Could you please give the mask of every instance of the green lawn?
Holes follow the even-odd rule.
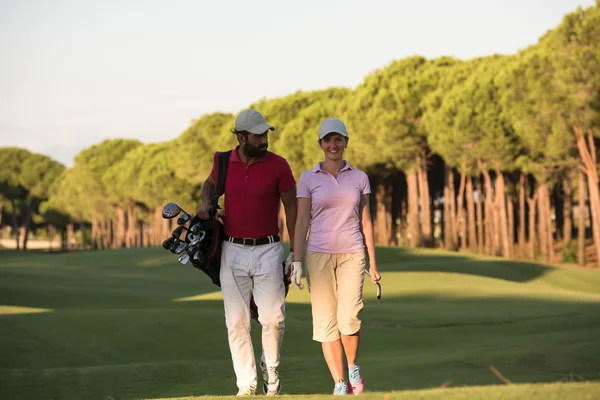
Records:
[[[383,299],[375,300],[375,288],[370,284],[365,288],[366,305],[363,314],[363,341],[359,359],[367,387],[366,399],[600,399],[600,271],[517,262],[434,251],[380,248],[377,255],[382,272]],[[230,395],[237,392],[229,353],[220,294],[204,274],[189,265],[178,265],[175,256],[161,249],[136,249],[64,254],[24,254],[12,251],[0,251],[0,399],[135,399]],[[317,344],[311,340],[311,322],[308,292],[291,289],[288,298],[286,329],[280,371],[284,394],[292,399],[332,393],[332,382]],[[256,352],[260,352],[258,324],[252,323]],[[505,385],[493,369],[514,384]]]

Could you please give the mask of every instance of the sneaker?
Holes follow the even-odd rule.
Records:
[[[263,380],[263,393],[269,396],[273,396],[279,394],[281,390],[281,386],[277,367],[267,367],[261,360],[261,368]]]
[[[256,393],[256,387],[254,386],[247,386],[249,387],[244,387],[239,389],[239,391],[236,396],[238,397],[249,396],[254,396]]]
[[[356,395],[361,394],[364,390],[364,384],[360,372],[360,368],[357,363],[354,368],[349,373],[349,381],[351,392]]]
[[[346,395],[348,392],[348,386],[346,382],[342,380],[339,380],[338,383],[336,383],[334,388],[333,395]]]

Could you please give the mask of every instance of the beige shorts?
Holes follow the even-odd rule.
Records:
[[[364,275],[363,271],[366,265],[365,252],[361,252],[349,254],[330,254],[306,251],[306,259],[307,279],[309,287],[312,310],[313,324],[313,340],[320,342],[330,342],[340,339],[340,333],[347,335],[356,334],[362,325],[358,315],[363,308],[362,292],[364,280]]]

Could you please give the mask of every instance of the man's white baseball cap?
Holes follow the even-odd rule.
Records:
[[[269,130],[273,131],[275,128],[265,122],[263,115],[259,112],[252,109],[247,109],[249,110],[242,111],[237,117],[235,121],[235,126],[234,131],[239,132],[244,131],[255,134],[262,134]]]
[[[327,119],[320,124],[319,131],[319,137],[318,135],[319,140],[323,139],[327,135],[330,133],[337,133],[347,138],[348,138],[347,130],[345,124],[340,120],[335,118]]]

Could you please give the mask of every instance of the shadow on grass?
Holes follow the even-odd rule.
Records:
[[[459,273],[493,278],[522,283],[531,281],[540,277],[555,268],[548,265],[490,257],[484,258],[474,254],[454,253],[438,250],[416,250],[387,247],[377,249],[377,257],[378,265],[382,271],[427,272],[434,272]]]
[[[95,258],[70,257],[46,259],[52,267],[0,268],[0,304],[52,308],[54,313],[0,316],[0,399],[70,399],[99,398],[132,399],[234,394],[236,390],[221,301],[172,302],[172,299],[218,290],[202,273],[189,266],[173,265],[172,257],[157,261],[153,268],[139,268],[149,260],[120,251],[100,254]],[[381,301],[368,298],[361,316],[363,323],[360,362],[368,391],[383,391],[428,388],[446,384],[452,386],[483,385],[502,383],[489,367],[494,367],[513,382],[553,382],[571,373],[589,380],[600,378],[597,361],[600,357],[600,302],[576,298],[544,299],[528,297],[498,297],[448,298],[432,295],[387,293]],[[329,394],[332,389],[332,381],[322,356],[319,343],[312,341],[311,309],[308,304],[288,303],[280,372],[284,394]],[[471,259],[464,256],[420,254],[394,249],[381,249],[383,271],[453,272],[490,277],[516,282],[528,282],[551,268],[533,264]],[[260,327],[253,322],[252,331],[255,353],[260,354]]]

